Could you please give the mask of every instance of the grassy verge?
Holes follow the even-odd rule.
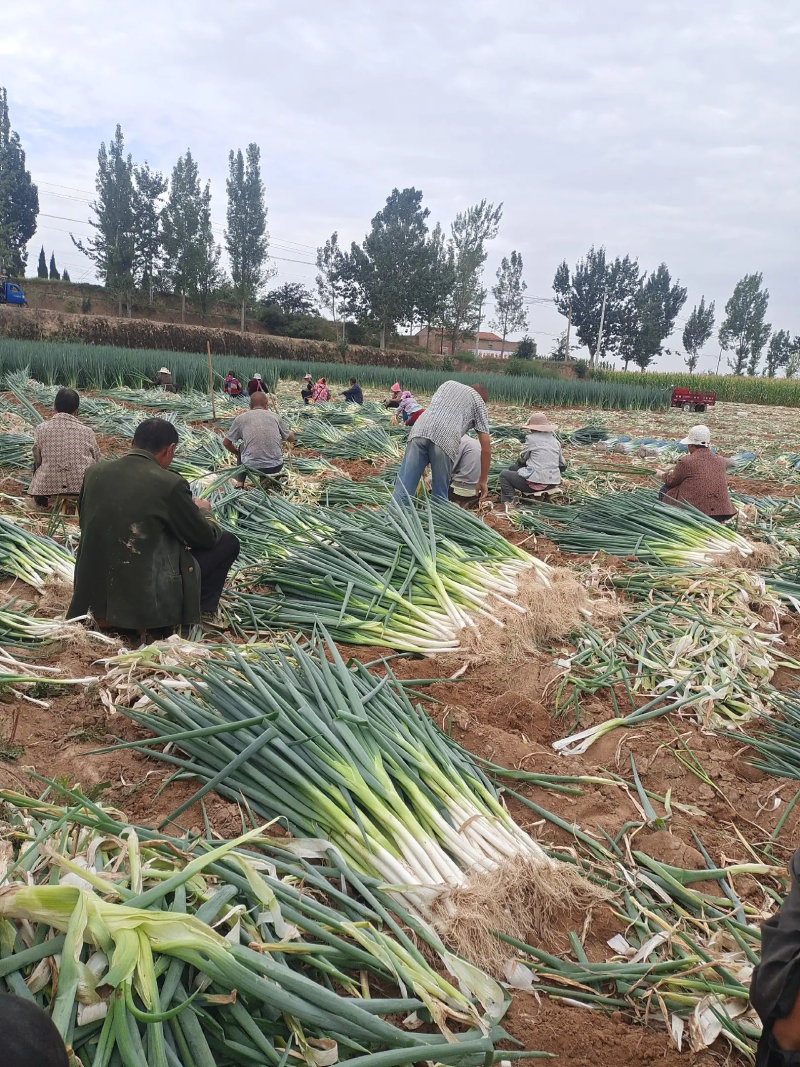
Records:
[[[648,373],[599,370],[593,372],[593,380],[607,384],[647,386],[656,389],[670,389],[674,387],[686,387],[694,390],[715,392],[718,400],[722,401],[795,407],[800,407],[800,380],[775,379],[726,375],[690,375],[686,373]]]

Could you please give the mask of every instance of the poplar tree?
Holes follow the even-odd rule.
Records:
[[[134,190],[134,172],[131,154],[125,154],[122,130],[118,123],[114,138],[107,147],[102,142],[98,154],[98,171],[96,181],[97,198],[91,206],[96,218],[89,222],[96,234],[84,241],[71,236],[75,245],[94,262],[98,274],[108,289],[117,294],[121,316],[123,295],[127,297],[130,315],[130,292],[134,284],[133,274],[136,257]]]
[[[769,300],[769,290],[762,289],[763,273],[758,272],[744,276],[736,285],[732,295],[725,307],[725,318],[720,327],[719,340],[722,349],[726,351],[733,350],[734,360],[728,359],[728,366],[739,376],[746,372],[753,377],[757,372],[761,354],[770,337],[771,324],[764,322]]]
[[[210,204],[211,200],[210,182],[207,182],[201,197],[200,214],[197,249],[197,269],[192,284],[192,294],[198,304],[203,322],[214,301],[216,294],[224,280],[224,273],[220,265],[221,249],[213,235]]]
[[[504,353],[507,334],[526,329],[528,320],[527,311],[524,304],[524,296],[527,286],[522,277],[523,263],[521,252],[512,251],[510,258],[503,258],[496,274],[497,284],[491,289],[495,300],[495,317],[491,325],[502,332],[501,359]]]
[[[181,322],[185,321],[185,306],[186,298],[196,286],[200,254],[201,202],[202,197],[198,169],[189,149],[185,156],[179,157],[172,172],[168,198],[163,213],[163,238],[164,272],[174,292],[181,295]]]
[[[254,142],[247,147],[246,160],[241,150],[229,153],[229,176],[226,183],[228,200],[225,242],[230,262],[233,290],[241,306],[241,331],[244,332],[247,303],[254,299],[269,276],[266,266],[269,239],[266,227],[267,210],[264,199],[264,189],[260,168],[260,149]]]
[[[452,284],[443,317],[443,323],[450,336],[452,354],[456,355],[463,331],[471,333],[478,329],[482,304],[487,294],[481,283],[483,265],[487,257],[486,243],[497,236],[502,215],[503,205],[494,206],[485,200],[458,214],[452,224],[449,248],[452,253],[453,267]]]
[[[710,338],[713,332],[715,317],[715,304],[712,300],[707,307],[703,295],[699,305],[695,306],[689,316],[685,325],[682,337],[687,354],[685,361],[690,373],[693,373],[699,360],[700,351]]]
[[[18,134],[11,129],[6,88],[0,87],[0,274],[5,270],[15,276],[24,276],[27,259],[27,244],[36,232],[39,203],[37,187],[32,181],[30,172],[26,168],[26,157]]]

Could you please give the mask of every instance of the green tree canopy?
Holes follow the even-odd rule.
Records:
[[[39,279],[48,279],[48,267],[44,248],[42,244],[39,255],[37,271],[37,275]]]
[[[775,378],[778,369],[786,367],[792,354],[793,346],[793,340],[788,330],[780,330],[773,333],[768,344],[766,357],[767,369],[767,377]]]
[[[313,316],[319,313],[312,294],[301,282],[290,282],[269,291],[262,299],[263,305],[273,305],[277,307],[286,315],[300,315]]]
[[[593,245],[571,273],[565,260],[557,269],[553,284],[556,307],[562,315],[569,318],[581,344],[588,348],[593,363],[605,355],[621,354],[626,365],[634,356],[630,346],[636,327],[636,312],[635,301],[641,287],[641,277],[638,262],[628,256],[608,262],[604,246],[596,250]]]
[[[629,340],[633,360],[642,372],[662,354],[664,343],[673,331],[676,319],[687,298],[687,290],[678,283],[672,284],[667,265],[663,263],[642,282],[634,300],[635,322]]]
[[[124,136],[118,123],[113,141],[107,146],[102,142],[98,154],[98,171],[96,179],[97,198],[91,206],[96,216],[90,222],[96,234],[85,240],[77,240],[71,235],[76,246],[93,261],[98,275],[107,287],[116,293],[121,306],[123,295],[128,297],[134,286],[134,268],[136,261],[136,229],[134,171],[131,155],[125,153]]]
[[[61,276],[57,268],[55,259],[54,252],[51,252],[51,255],[49,267],[49,280],[60,280]]]
[[[733,350],[734,358],[728,360],[728,364],[735,374],[749,373],[753,377],[757,372],[761,354],[770,337],[771,325],[765,321],[769,298],[769,291],[762,288],[764,274],[758,272],[744,276],[736,285],[732,295],[725,307],[725,317],[719,329],[719,341],[723,351]]]
[[[24,276],[27,259],[27,244],[36,232],[39,209],[38,190],[26,168],[26,156],[17,133],[11,129],[6,88],[0,87],[0,272],[5,271],[15,276]]]
[[[427,218],[430,210],[422,207],[422,192],[411,187],[401,190],[395,188],[387,198],[385,206],[372,218],[371,229],[360,246],[354,242],[346,259],[347,276],[350,283],[349,305],[360,321],[373,323],[380,329],[380,346],[385,347],[387,334],[392,333],[399,322],[412,322],[419,303],[427,261]]]
[[[196,286],[202,253],[201,231],[202,197],[198,168],[188,148],[185,156],[179,157],[172,171],[167,200],[162,215],[163,273],[173,291],[181,296],[181,318],[185,322],[185,306],[186,298]]]
[[[507,335],[527,328],[528,319],[527,310],[524,303],[524,294],[527,288],[522,276],[523,262],[521,253],[512,250],[510,258],[503,258],[496,274],[497,282],[492,291],[495,301],[495,317],[491,324],[492,328],[500,331],[502,336],[501,357],[504,352]]]
[[[712,336],[715,322],[715,304],[712,300],[707,307],[703,295],[699,304],[695,306],[689,316],[685,325],[682,337],[683,344],[687,354],[685,361],[690,373],[693,373],[699,360],[700,351]]]
[[[268,276],[267,265],[269,236],[266,229],[267,212],[260,166],[260,148],[252,142],[246,150],[246,160],[241,150],[229,153],[229,176],[226,183],[228,198],[225,240],[230,262],[233,291],[241,307],[241,329],[244,333],[247,303],[256,298]]]
[[[457,353],[463,333],[471,334],[478,330],[482,304],[486,297],[486,291],[482,286],[482,269],[488,254],[485,244],[497,236],[503,212],[503,203],[496,206],[484,200],[457,215],[451,226],[451,236],[449,244],[453,263],[452,284],[443,314],[443,324],[450,336],[452,353]]]
[[[162,198],[168,187],[168,182],[161,172],[152,170],[146,160],[143,165],[134,165],[133,221],[134,229],[134,253],[133,274],[135,286],[147,292],[149,301],[152,305],[155,280],[162,254]]]

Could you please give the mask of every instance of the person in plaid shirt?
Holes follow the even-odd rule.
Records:
[[[428,407],[413,425],[393,493],[394,499],[402,503],[413,497],[427,467],[431,468],[433,499],[447,500],[451,476],[463,435],[470,430],[475,430],[481,447],[481,469],[477,488],[480,501],[484,500],[488,492],[487,482],[491,456],[488,413],[486,408],[487,392],[482,385],[468,386],[455,381],[447,381],[436,390]]]

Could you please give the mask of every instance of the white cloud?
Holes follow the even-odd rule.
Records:
[[[689,289],[689,308],[703,293],[721,306],[745,271],[762,270],[772,294],[770,319],[800,333],[794,290],[795,238],[800,207],[796,192],[798,104],[795,70],[800,21],[789,3],[743,0],[653,2],[565,0],[559,5],[530,4],[529,0],[337,0],[289,4],[275,0],[176,0],[123,5],[94,0],[27,0],[24,18],[5,26],[0,46],[0,80],[9,90],[14,126],[20,130],[35,177],[45,181],[92,191],[97,148],[120,121],[133,155],[167,171],[188,145],[212,183],[216,223],[223,224],[227,152],[255,139],[261,148],[273,236],[313,248],[337,228],[344,240],[359,239],[393,185],[422,187],[434,218],[446,224],[456,211],[485,196],[506,206],[504,223],[490,260],[490,279],[499,257],[517,247],[524,255],[530,294],[548,295],[556,263],[577,258],[592,243],[605,243],[611,255],[632,253],[648,268],[664,260]],[[39,242],[78,262],[63,221],[43,218]],[[88,205],[54,196],[41,196],[45,212],[84,220]],[[555,313],[535,308],[531,326],[545,334],[556,334],[563,324]],[[313,267],[280,262],[282,274],[313,279]]]

